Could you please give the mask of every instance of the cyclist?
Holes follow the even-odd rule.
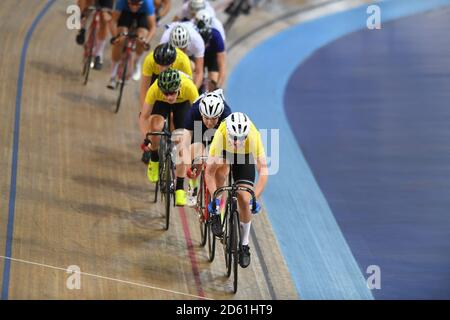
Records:
[[[140,92],[140,105],[142,106],[144,102],[147,91],[162,71],[166,70],[170,67],[181,71],[192,78],[192,71],[190,61],[188,57],[184,52],[168,43],[158,45],[145,59],[142,70],[142,76]]]
[[[222,174],[226,172],[224,167],[231,165],[233,180],[236,184],[254,188],[255,195],[257,199],[261,196],[267,182],[268,171],[264,148],[262,142],[259,132],[255,126],[245,114],[238,112],[230,114],[221,124],[216,132],[212,143],[210,147],[205,176],[207,187],[212,195],[220,186],[217,186],[215,177],[217,173]],[[251,209],[251,196],[246,192],[238,192],[238,206],[240,217],[242,248],[239,253],[239,264],[245,269],[250,263],[250,257],[249,238],[252,214]],[[220,216],[217,211],[218,204],[214,212],[211,203],[208,209],[211,215],[212,223],[211,227],[213,234],[220,236],[222,232]],[[258,173],[258,180],[255,186],[255,166]],[[255,214],[261,209],[257,201]],[[223,176],[223,181],[227,178]]]
[[[81,18],[81,22],[82,26],[79,32],[76,37],[76,42],[80,45],[84,45],[85,41],[85,36],[86,28],[85,30],[86,16],[86,9],[96,3],[103,11],[100,17],[100,26],[98,31],[96,35],[97,39],[97,45],[94,52],[95,58],[94,65],[94,69],[101,70],[103,63],[103,59],[104,51],[106,44],[106,40],[107,34],[109,29],[112,34],[114,31],[113,26],[111,22],[112,18],[111,12],[112,12],[114,5],[114,0],[78,0],[77,3],[82,13]]]
[[[160,43],[164,43],[169,42],[176,47],[180,49],[188,55],[194,62],[193,73],[194,71],[193,80],[198,89],[201,87],[203,81],[204,57],[205,48],[203,39],[196,29],[195,25],[190,21],[186,22],[174,22],[166,26],[167,28],[162,35]]]
[[[169,0],[154,0],[153,2],[154,4],[156,16],[156,21],[157,23],[161,20],[160,19],[166,16],[170,10],[171,6],[171,1]]]
[[[211,18],[212,27],[216,29],[220,32],[223,39],[226,40],[225,33],[223,25],[217,17],[214,9],[211,5],[208,0],[191,0],[184,3],[180,12],[174,17],[174,21],[188,21],[194,19],[199,10],[205,10],[210,14]]]
[[[185,119],[185,133],[183,146],[187,148],[186,155],[191,157],[185,159],[185,163],[190,164],[194,158],[208,154],[206,150],[210,144],[216,130],[224,119],[231,114],[231,109],[223,98],[222,88],[218,90],[202,95],[192,106]],[[196,173],[192,173],[189,166],[187,169],[187,176],[189,177],[188,202],[188,206],[194,206],[196,201],[197,186],[198,182],[197,180],[199,169]],[[220,180],[223,176],[217,175],[217,184],[221,185],[225,182]]]
[[[138,38],[136,52],[134,73],[132,78],[136,81],[140,79],[140,70],[141,62],[144,57],[143,53],[144,49],[148,46],[156,30],[156,22],[154,13],[153,0],[118,0],[115,11],[113,13],[113,21],[117,24],[118,28],[112,39],[114,45],[112,51],[112,65],[111,78],[107,87],[114,90],[116,86],[116,77],[120,60],[123,50],[125,40],[123,35],[126,34],[135,22],[137,26],[137,31]]]
[[[161,131],[164,126],[164,120],[170,112],[173,112],[174,129],[183,129],[185,117],[191,106],[198,97],[198,91],[191,79],[179,71],[171,68],[159,73],[157,81],[155,81],[147,92],[144,104],[139,119],[139,125],[142,136],[145,142],[147,132]],[[158,182],[159,160],[158,150],[159,146],[159,138],[154,136],[150,140],[151,144],[143,151],[150,151],[150,160],[148,166],[147,174],[150,182],[154,183]],[[176,182],[175,201],[177,206],[184,206],[186,203],[186,193],[184,189],[185,166],[181,165],[176,165]],[[178,155],[179,159],[183,159],[183,148],[179,148]],[[175,143],[179,145],[180,139],[175,138]]]
[[[210,87],[205,89],[208,91],[212,91],[219,87],[222,87],[225,81],[226,73],[226,60],[225,43],[219,31],[211,26],[211,17],[206,10],[201,10],[197,12],[195,19],[195,23],[199,32],[203,39],[205,44],[205,50],[204,65],[208,72],[208,78]]]

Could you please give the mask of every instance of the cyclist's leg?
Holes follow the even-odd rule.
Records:
[[[217,89],[215,85],[213,85],[213,83],[217,84],[219,77],[219,69],[217,59],[217,53],[207,53],[209,54],[205,54],[205,67],[207,68],[208,72],[208,86],[207,90],[210,92],[215,90],[216,89]]]
[[[85,41],[85,34],[86,26],[85,28],[86,20],[86,9],[94,3],[94,0],[77,0],[77,4],[80,9],[81,15],[81,19],[80,24],[81,22],[81,27],[76,37],[76,41],[79,45],[83,45]]]
[[[238,204],[240,221],[242,250],[240,253],[240,257],[239,262],[242,267],[247,267],[250,263],[249,240],[252,216],[249,203],[250,203],[251,197],[249,193],[245,192],[238,192]],[[252,156],[246,155],[244,164],[239,161],[233,165],[233,178],[239,186],[240,185],[253,188],[255,180],[255,163],[248,160]]]
[[[106,44],[106,39],[107,37],[109,24],[111,23],[112,17],[111,12],[113,8],[113,0],[99,0],[99,3],[103,10],[101,14],[99,30],[97,34],[97,44],[95,56],[96,56],[95,68],[100,70],[103,63],[103,57],[104,51]]]
[[[133,79],[137,81],[140,79],[141,73],[141,68],[144,57],[145,59],[144,51],[145,51],[142,43],[141,42],[137,42],[134,69]],[[137,34],[139,38],[141,38],[146,39],[148,35],[148,29],[149,27],[147,21],[147,16],[144,14],[138,14],[136,20],[137,18],[138,25]]]
[[[187,175],[189,179],[188,188],[188,205],[193,207],[196,203],[196,198],[199,185],[199,178],[202,164],[199,162],[194,165],[195,169],[195,175],[191,170],[191,165],[187,165]],[[188,155],[189,161],[192,165],[192,161],[198,157],[205,155],[205,150],[203,144],[200,142],[194,142],[188,146],[186,154]],[[192,142],[191,139],[189,139],[189,142]],[[189,137],[190,138],[190,134]]]
[[[159,101],[157,101],[154,105],[150,118],[148,122],[147,131],[148,132],[162,131],[164,124],[164,119],[167,117],[169,109],[166,103]],[[153,183],[158,181],[159,159],[158,148],[159,150],[160,137],[156,136],[150,137],[151,145],[149,146],[150,152],[150,160],[148,166],[147,175],[150,181]]]
[[[184,163],[184,165],[178,165],[176,168],[176,175],[177,179],[176,186],[176,204],[180,206],[184,206],[187,202],[186,196],[186,192],[184,190],[184,181],[186,174],[187,165],[191,164],[190,163],[189,158],[189,154],[185,148],[180,147],[182,148],[178,148],[178,156]],[[185,129],[185,122],[186,115],[189,110],[191,106],[188,100],[185,102],[172,105],[173,115],[173,119],[175,130],[180,129]],[[178,146],[182,140],[181,136],[177,137],[173,137],[173,139]]]
[[[111,72],[109,88],[115,88],[115,85],[113,85],[113,81],[115,83],[120,60],[122,56],[123,48],[125,39],[121,39],[112,46],[112,59]],[[122,11],[118,19],[117,26],[118,24],[118,33],[124,33],[128,32],[129,27],[132,23],[132,18],[129,12],[125,11]]]

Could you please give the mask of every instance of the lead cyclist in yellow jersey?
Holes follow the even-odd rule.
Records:
[[[220,125],[215,134],[209,152],[209,156],[207,163],[205,179],[210,194],[214,194],[217,188],[222,186],[216,185],[216,175],[221,176],[224,183],[231,164],[233,181],[239,185],[244,185],[248,187],[254,188],[256,198],[259,199],[266,185],[268,173],[266,157],[260,134],[257,129],[245,113],[235,112],[228,116]],[[242,268],[246,268],[250,263],[250,256],[249,239],[252,215],[251,212],[251,200],[250,195],[246,192],[238,192],[238,205],[240,217],[242,240],[242,251],[239,252],[239,262]],[[212,231],[214,235],[220,236],[222,232],[220,217],[217,211],[219,204],[218,202],[216,206],[216,211],[213,211],[211,203],[208,209],[211,215],[212,223]],[[255,166],[258,173],[258,180],[255,186]],[[259,212],[260,207],[257,202],[255,213]]]
[[[185,117],[191,106],[198,97],[198,91],[193,81],[179,71],[171,68],[170,68],[159,74],[158,78],[148,90],[139,120],[139,124],[142,137],[144,141],[148,132],[162,131],[164,124],[164,120],[170,112],[173,112],[173,120],[175,129],[184,129],[184,123]],[[144,147],[144,152],[150,152],[150,159],[147,174],[150,182],[154,183],[158,182],[159,159],[158,151],[160,138],[153,135],[150,140],[151,142],[150,147]],[[176,172],[177,179],[176,183],[175,200],[177,206],[184,206],[186,203],[186,193],[184,190],[184,178],[186,175],[186,166],[182,165],[176,165]],[[183,153],[183,148],[179,148],[178,156],[185,164],[189,159],[189,155]],[[176,145],[180,142],[173,138]]]

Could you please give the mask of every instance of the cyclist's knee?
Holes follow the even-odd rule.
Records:
[[[108,11],[103,11],[101,17],[101,23],[106,26],[112,19],[111,13]]]
[[[163,129],[164,123],[164,118],[160,115],[151,115],[149,121],[150,129],[154,131],[160,131]]]

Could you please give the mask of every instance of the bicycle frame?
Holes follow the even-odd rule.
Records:
[[[256,211],[256,198],[254,192],[251,188],[237,185],[234,181],[233,185],[219,188],[214,192],[212,200],[212,209],[216,212],[216,200],[219,194],[226,192],[228,193],[225,216],[223,222],[223,229],[224,231],[221,240],[224,248],[224,252],[227,272],[227,277],[231,276],[232,262],[233,261],[234,278],[233,285],[233,292],[237,293],[238,265],[238,252],[242,251],[241,233],[238,206],[238,192],[242,191],[247,192],[251,195],[253,204],[252,207],[252,211]],[[230,168],[229,178],[231,183],[232,172]]]
[[[159,132],[148,132],[146,136],[148,140],[152,136],[160,136],[161,140],[159,146],[160,163],[158,175],[159,177],[158,181],[156,185],[155,196],[155,203],[157,199],[158,188],[162,189],[161,190],[161,200],[165,194],[166,204],[166,225],[165,230],[168,230],[169,226],[170,208],[170,200],[171,194],[173,199],[173,206],[175,206],[175,198],[173,195],[175,191],[175,186],[174,182],[175,174],[175,166],[174,161],[172,155],[173,145],[172,138],[172,134],[169,129],[170,117],[170,111],[168,117],[165,121],[163,131]],[[169,179],[169,185],[163,184],[168,182]],[[165,167],[169,165],[169,168]]]

